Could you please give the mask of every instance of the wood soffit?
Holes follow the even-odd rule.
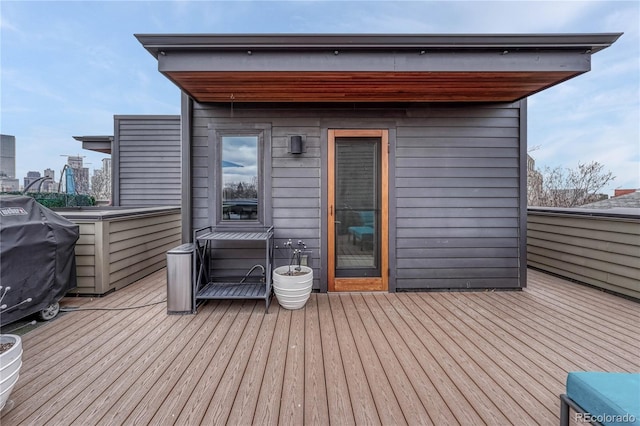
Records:
[[[372,34],[177,34],[136,35],[137,39],[158,61],[160,71],[191,97],[200,102],[514,102],[590,70],[590,55],[608,47],[620,37],[620,33],[597,34],[394,35]],[[433,54],[428,62],[418,61],[414,55]],[[257,52],[261,61],[251,60]]]
[[[310,72],[228,72],[203,71],[171,71],[164,74],[197,102],[513,102],[538,92],[582,73],[574,71],[536,72]]]

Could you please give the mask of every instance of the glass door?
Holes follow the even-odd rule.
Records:
[[[329,165],[329,240],[329,291],[361,291],[386,290],[387,257],[386,248],[387,192],[386,188],[387,170],[386,162],[387,144],[386,131],[376,130],[330,130]]]

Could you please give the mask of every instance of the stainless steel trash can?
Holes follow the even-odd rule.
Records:
[[[194,313],[193,304],[192,269],[194,252],[194,247],[192,243],[181,245],[172,249],[167,252],[167,314],[189,314]]]

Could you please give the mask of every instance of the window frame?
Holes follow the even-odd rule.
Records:
[[[271,185],[269,180],[271,165],[267,154],[271,149],[271,124],[256,124],[252,126],[230,125],[209,126],[209,156],[210,160],[207,165],[210,182],[208,193],[209,203],[209,219],[215,227],[246,228],[269,226],[271,219],[271,199],[267,197],[270,192]],[[222,205],[223,199],[223,192],[222,143],[224,137],[257,137],[257,177],[258,209],[257,218],[249,220],[224,220]]]

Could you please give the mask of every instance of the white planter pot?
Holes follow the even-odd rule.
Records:
[[[313,281],[313,270],[306,266],[301,266],[302,275],[286,275],[289,270],[289,265],[275,268],[273,272],[273,285],[275,293],[279,303],[283,308],[293,310],[302,308],[305,304],[309,297],[312,289]]]
[[[13,346],[7,351],[1,354],[0,355],[0,410],[3,409],[16,382],[17,382],[19,375],[19,371],[22,364],[22,345],[20,336],[9,334],[5,334],[0,336],[0,343],[13,343]]]

